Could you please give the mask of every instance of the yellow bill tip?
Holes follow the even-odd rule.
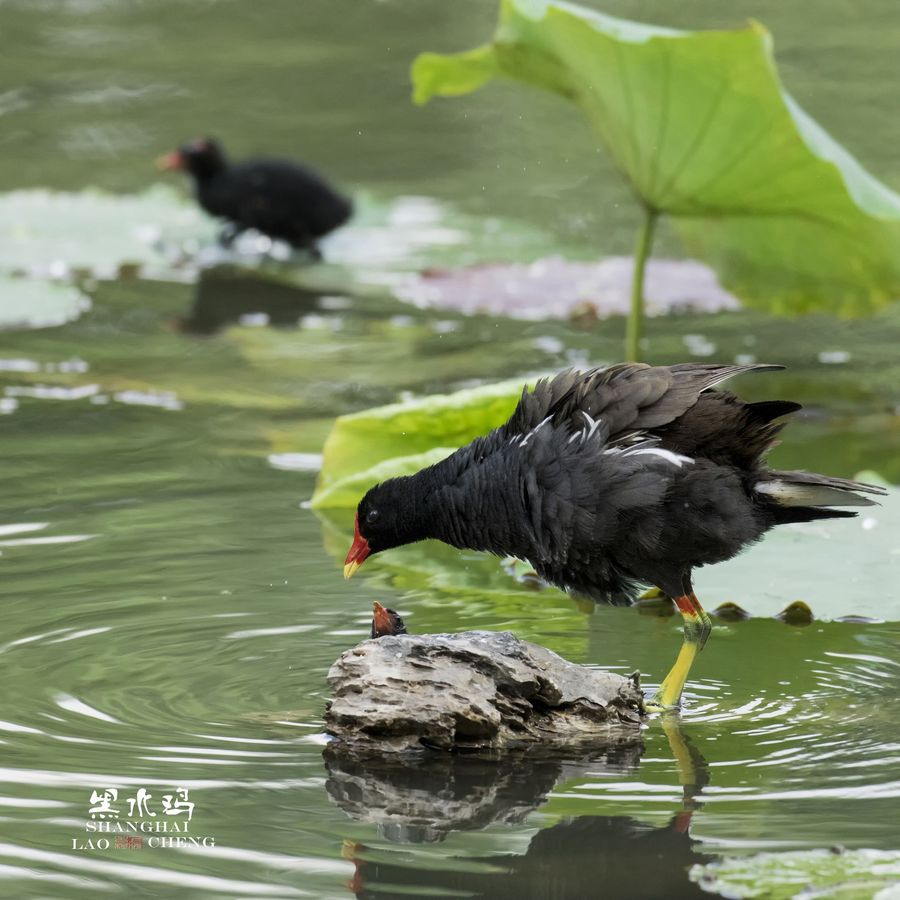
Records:
[[[344,578],[346,579],[350,579],[360,567],[362,563],[356,562],[350,562],[345,565],[343,570]]]

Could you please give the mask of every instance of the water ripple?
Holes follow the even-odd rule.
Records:
[[[68,711],[93,718],[97,720],[118,725],[122,725],[121,721],[110,715],[94,708],[88,704],[70,695],[63,693],[59,693],[56,698],[56,702],[58,706]],[[98,633],[95,629],[92,633]]]
[[[165,884],[184,889],[246,894],[255,896],[278,897],[290,897],[311,896],[307,891],[284,885],[273,885],[262,882],[246,881],[184,872],[173,869],[141,864],[120,863],[92,858],[83,854],[75,856],[41,850],[21,845],[0,843],[0,855],[28,861],[43,866],[52,866],[105,876],[112,885],[122,880],[154,884]]]

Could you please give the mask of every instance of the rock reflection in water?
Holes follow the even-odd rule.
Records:
[[[678,768],[683,799],[665,827],[653,827],[630,816],[590,815],[570,818],[534,834],[525,853],[462,859],[447,868],[417,866],[408,853],[347,841],[343,854],[355,864],[355,873],[349,887],[359,900],[397,898],[445,892],[476,898],[583,900],[590,897],[667,898],[699,898],[707,895],[687,878],[691,865],[708,861],[688,832],[700,793],[709,780],[706,762],[685,736],[679,721],[661,721]],[[629,772],[638,766],[644,745],[637,743],[566,761],[516,755],[488,759],[443,755],[382,759],[346,758],[326,753],[328,796],[354,819],[377,825],[380,836],[397,843],[437,842],[454,830],[471,830],[499,824],[517,824],[543,803],[553,789],[588,774]]]
[[[394,842],[417,843],[440,841],[453,830],[477,830],[493,824],[514,824],[522,821],[529,813],[542,804],[553,787],[589,772],[624,773],[636,768],[644,747],[639,737],[630,743],[617,743],[577,761],[507,754],[492,758],[447,753],[399,754],[378,758],[325,752],[329,776],[326,785],[329,798],[355,819],[376,825],[381,836]]]

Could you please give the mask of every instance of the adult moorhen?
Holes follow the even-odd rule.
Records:
[[[182,170],[193,176],[198,203],[211,215],[225,219],[229,223],[219,237],[223,244],[230,244],[242,231],[252,228],[274,239],[284,240],[296,248],[307,250],[318,258],[317,240],[346,222],[354,211],[351,201],[339,193],[314,171],[291,161],[258,158],[235,164],[229,163],[220,144],[215,139],[207,137],[193,140],[174,152],[159,158],[156,165],[163,170]]]
[[[812,473],[770,470],[763,459],[783,426],[773,420],[799,409],[800,404],[781,400],[748,403],[714,386],[743,372],[774,370],[783,366],[683,364],[663,367],[624,363],[609,368],[564,372],[525,391],[508,422],[423,471],[376,485],[358,504],[354,541],[346,559],[345,576],[350,577],[370,554],[431,537],[461,549],[484,550],[529,561],[543,579],[571,592],[612,603],[630,603],[641,585],[654,585],[674,599],[684,619],[684,642],[677,660],[660,687],[655,703],[662,708],[677,707],[693,660],[708,638],[712,625],[693,592],[691,574],[695,567],[728,560],[775,525],[856,515],[833,507],[874,505],[864,494],[884,494],[882,488]]]

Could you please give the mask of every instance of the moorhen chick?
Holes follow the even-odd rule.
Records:
[[[386,636],[406,634],[407,630],[404,620],[395,610],[385,607],[377,601],[373,601],[373,614],[370,637],[374,639]]]
[[[798,403],[780,400],[746,403],[733,394],[713,387],[743,372],[774,370],[783,366],[684,364],[656,367],[626,362],[602,370],[566,371],[525,391],[508,422],[437,463],[410,476],[391,479],[372,488],[358,504],[354,539],[343,573],[349,578],[371,554],[431,537],[461,549],[481,550],[527,560],[544,580],[576,594],[612,603],[630,603],[642,585],[654,585],[674,599],[684,619],[684,642],[675,664],[660,686],[655,705],[664,708],[677,707],[693,660],[710,635],[710,621],[693,592],[692,569],[727,560],[780,524],[857,515],[834,507],[874,505],[864,494],[885,494],[882,488],[812,473],[769,469],[764,458],[783,425],[773,421],[800,408]]]
[[[156,161],[160,169],[185,171],[194,178],[196,197],[201,207],[209,214],[226,220],[227,224],[220,237],[222,244],[228,245],[243,231],[252,228],[274,239],[280,239],[299,249],[305,249],[318,258],[317,240],[345,223],[353,212],[352,202],[333,188],[317,173],[292,161],[258,158],[235,164],[230,163],[218,141],[207,137],[196,139]]]

